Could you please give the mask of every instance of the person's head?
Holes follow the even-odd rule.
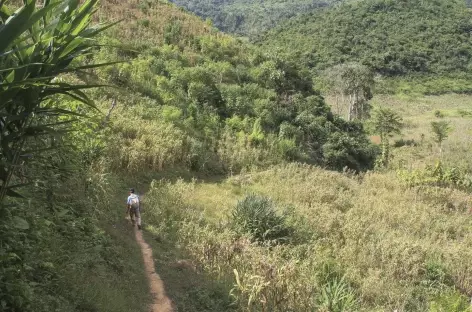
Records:
[[[134,188],[130,188],[129,192],[130,194],[134,194],[135,192]]]

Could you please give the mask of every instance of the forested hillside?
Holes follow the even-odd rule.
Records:
[[[244,168],[271,164],[286,160],[298,160],[340,170],[345,166],[358,170],[371,168],[376,151],[369,144],[361,124],[347,122],[332,114],[322,98],[313,88],[310,76],[299,70],[287,60],[212,30],[192,16],[186,15],[172,5],[155,2],[145,7],[131,7],[130,12],[139,16],[138,20],[131,21],[126,29],[116,27],[110,36],[103,39],[103,44],[128,45],[130,52],[114,48],[102,49],[93,59],[100,63],[124,59],[126,63],[111,66],[98,73],[98,78],[120,87],[120,93],[111,89],[105,93],[101,90],[97,95],[97,100],[106,103],[116,98],[120,114],[114,124],[118,130],[110,148],[115,147],[113,166],[144,170],[148,166],[159,171],[171,165],[178,165],[195,170],[202,170],[212,173],[236,172]],[[128,122],[130,118],[141,125],[138,129]],[[165,136],[152,136],[152,132],[165,131]],[[115,8],[111,8],[108,14],[112,15]]]
[[[300,63],[301,67],[308,67],[316,70],[325,69],[334,65],[347,62],[357,62],[366,65],[384,76],[428,76],[437,75],[446,77],[455,76],[463,77],[470,70],[472,62],[472,40],[470,34],[472,27],[472,15],[463,0],[443,1],[409,1],[368,0],[348,3],[320,11],[313,12],[286,22],[267,33],[261,43],[268,50],[281,50]]]
[[[308,11],[327,6],[340,1],[341,0],[294,0],[290,1],[284,0],[259,0],[255,1],[251,0],[172,0],[170,1],[204,18],[209,18],[217,28],[223,31],[233,33],[240,35],[253,37],[259,35],[269,29],[289,18]]]

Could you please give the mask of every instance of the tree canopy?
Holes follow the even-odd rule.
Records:
[[[259,35],[263,32],[273,27],[282,21],[302,13],[326,6],[339,1],[340,0],[293,0],[291,1],[283,0],[183,0],[172,0],[170,1],[202,17],[211,19],[216,27],[223,31],[251,37]]]
[[[463,0],[444,1],[440,0],[423,1],[417,0],[365,0],[367,1],[349,2],[323,10],[312,12],[286,22],[267,33],[260,42],[268,49],[275,50],[280,49],[296,59],[301,65],[316,69],[322,69],[346,62],[359,62],[372,68],[378,73],[387,76],[400,76],[412,74],[446,74],[469,70],[472,65],[472,39],[470,35],[472,28],[472,16]]]

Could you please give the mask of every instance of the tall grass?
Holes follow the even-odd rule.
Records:
[[[378,311],[427,311],[434,302],[447,300],[439,297],[472,294],[470,251],[471,242],[470,227],[472,217],[461,208],[472,205],[472,198],[466,193],[446,188],[406,189],[392,173],[376,174],[370,173],[355,179],[347,175],[329,172],[314,167],[291,164],[231,178],[220,184],[190,183],[165,183],[151,189],[147,196],[151,206],[148,213],[155,235],[164,235],[185,248],[200,270],[233,287],[230,295],[241,311]],[[290,204],[293,208],[289,221],[300,238],[295,243],[268,248],[252,242],[249,237],[241,236],[231,230],[232,212],[236,199],[253,192],[270,197],[282,207]],[[329,266],[329,274],[320,274]]]

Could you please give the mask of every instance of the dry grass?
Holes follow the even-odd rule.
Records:
[[[256,285],[249,282],[251,275],[263,278],[260,282],[274,283],[256,296],[270,295],[279,296],[281,292],[287,292],[278,309],[292,309],[303,311],[312,306],[313,296],[321,287],[315,273],[321,264],[332,259],[342,267],[350,283],[355,286],[364,310],[387,311],[425,311],[429,302],[438,294],[454,287],[472,296],[472,236],[471,232],[472,216],[467,212],[472,206],[472,196],[456,190],[433,188],[425,190],[405,189],[393,173],[382,174],[372,173],[365,175],[361,180],[311,167],[292,164],[273,168],[267,171],[237,176],[220,183],[179,183],[161,188],[158,210],[175,209],[184,209],[187,221],[181,224],[177,232],[182,246],[186,246],[201,269],[214,273],[216,277],[230,282],[235,268],[244,275],[248,284],[239,290],[242,299],[246,291],[254,291]],[[235,241],[228,229],[229,216],[237,200],[252,192],[268,196],[276,200],[281,210],[288,206],[294,207],[297,230],[307,239],[303,245],[283,247],[270,251],[258,246]],[[438,266],[445,279],[434,280],[434,264]],[[291,296],[296,290],[301,297],[294,301]],[[171,206],[165,202],[168,195],[172,194]],[[243,254],[234,253],[235,249],[242,248]],[[271,267],[278,267],[279,271],[273,273]],[[265,263],[268,267],[261,267],[260,263]]]
[[[396,140],[414,140],[418,146],[406,146],[394,149],[393,154],[394,158],[392,164],[393,168],[412,168],[423,167],[429,164],[433,164],[440,159],[448,166],[455,166],[464,170],[472,170],[472,162],[468,154],[472,148],[472,95],[447,94],[439,96],[409,97],[389,96],[383,95],[375,96],[372,102],[373,106],[391,107],[403,117],[405,126],[401,135],[392,138],[392,143]],[[450,121],[452,128],[449,137],[443,144],[443,156],[440,155],[438,145],[434,142],[431,127],[431,122],[440,120],[435,115],[435,111],[440,111],[443,116],[442,120]],[[334,98],[329,97],[326,99],[336,113],[337,110]],[[342,108],[339,113],[344,114]]]

